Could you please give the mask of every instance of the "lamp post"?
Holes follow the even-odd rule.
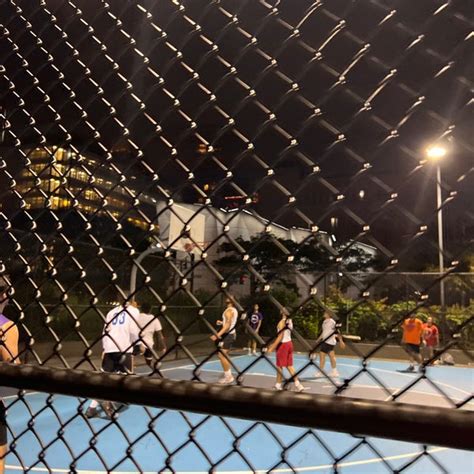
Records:
[[[440,145],[431,145],[426,150],[426,157],[436,164],[437,201],[437,213],[438,235],[438,247],[440,283],[440,305],[442,310],[444,310],[445,304],[445,291],[444,280],[442,277],[444,270],[444,251],[443,228],[442,196],[441,179],[441,172],[440,161],[443,159],[447,152],[446,148]]]

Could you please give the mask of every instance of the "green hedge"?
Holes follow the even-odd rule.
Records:
[[[99,337],[103,327],[103,322],[100,312],[105,315],[112,305],[99,305],[92,308],[78,298],[69,297],[67,304],[78,319],[79,324],[64,306],[45,305],[46,317],[43,309],[36,303],[27,306],[21,318],[8,312],[20,325],[23,340],[28,336],[25,326],[35,339],[40,342],[55,341],[51,330],[62,340],[79,340],[77,329],[90,341]],[[370,300],[361,304],[347,297],[332,287],[324,303],[336,313],[342,325],[342,332],[360,336],[363,342],[375,342],[385,339],[393,326],[398,326],[398,322],[417,305],[413,300],[387,305],[384,300]],[[179,330],[189,334],[210,334],[205,320],[214,327],[222,312],[222,302],[217,299],[209,301],[209,295],[200,292],[197,297],[202,304],[206,303],[205,313],[201,317],[198,313],[198,308],[186,295],[177,295],[167,306],[165,314]],[[273,299],[290,309],[298,306],[298,296],[288,289],[275,289],[267,296],[252,299],[248,298],[241,301],[249,309],[257,302],[264,316],[261,333],[265,337],[274,336],[279,318],[279,310]],[[437,324],[445,334],[458,332],[458,328],[474,314],[474,299],[468,307],[452,306],[446,309],[447,328],[442,328],[442,319],[439,307],[434,306],[418,310],[416,316],[424,320],[430,315],[434,317]],[[311,301],[293,315],[294,326],[303,337],[313,339],[319,335],[323,317],[323,310],[316,302]],[[469,323],[461,332],[462,341],[474,346],[474,323]],[[161,317],[165,332],[171,334],[173,331],[165,318]],[[156,305],[153,310],[156,315],[159,309]]]
[[[330,288],[325,303],[327,307],[334,311],[342,325],[342,333],[360,336],[363,342],[375,342],[383,340],[391,333],[392,328],[397,328],[401,320],[416,307],[417,303],[413,301],[405,301],[389,305],[383,300],[369,300],[360,304],[359,301],[348,298],[335,288]],[[297,307],[298,296],[288,289],[279,289],[271,292],[269,296],[246,301],[248,307],[252,303],[258,303],[264,316],[261,334],[265,336],[274,336],[279,318],[279,312],[277,307],[272,301],[272,297],[288,308]],[[432,306],[416,310],[416,316],[424,321],[431,315],[434,319],[436,324],[447,334],[456,332],[457,328],[474,315],[474,299],[468,307],[454,306],[446,308],[446,316],[447,328],[443,328],[443,320],[439,306]],[[303,337],[310,339],[314,339],[319,335],[323,318],[323,310],[320,305],[311,300],[293,315],[294,326]],[[470,345],[474,345],[474,323],[469,323],[461,332],[462,340]],[[401,332],[394,336],[394,341],[399,341]]]

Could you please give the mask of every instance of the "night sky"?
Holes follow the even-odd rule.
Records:
[[[434,165],[421,163],[427,144],[440,139],[450,150],[442,165],[444,196],[453,190],[459,193],[446,207],[446,237],[452,242],[473,240],[473,106],[469,103],[472,84],[472,12],[464,1],[454,1],[442,8],[444,1],[332,0],[323,5],[307,0],[227,0],[149,1],[47,0],[42,8],[39,1],[2,1],[0,21],[6,29],[0,39],[0,52],[5,72],[0,77],[0,101],[10,125],[2,148],[9,172],[14,175],[24,159],[15,147],[15,137],[24,146],[39,146],[43,137],[50,143],[76,146],[104,157],[116,144],[127,145],[129,152],[113,158],[126,176],[134,175],[160,197],[160,191],[152,186],[151,175],[156,171],[160,183],[177,198],[195,202],[204,183],[216,183],[212,200],[220,204],[224,195],[259,195],[259,202],[252,207],[261,215],[286,225],[308,226],[314,222],[329,231],[331,217],[338,217],[336,235],[343,239],[357,237],[365,223],[372,224],[371,234],[359,238],[370,243],[379,242],[395,250],[415,234],[421,224],[429,224],[429,240],[436,240],[435,178]],[[200,143],[215,149],[202,156],[195,151]],[[0,192],[2,201],[16,202],[10,191]],[[9,181],[5,171],[0,171],[2,187]],[[393,203],[386,204],[393,192],[398,194]]]

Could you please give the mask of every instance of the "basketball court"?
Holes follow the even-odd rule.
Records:
[[[420,473],[444,472],[443,468],[456,473],[473,473],[474,453],[438,447],[429,448],[430,456],[422,455],[423,447],[415,444],[381,439],[370,439],[370,445],[349,434],[299,428],[241,420],[135,406],[130,406],[121,411],[116,424],[105,418],[85,419],[77,413],[85,411],[88,401],[59,395],[51,397],[40,393],[27,393],[28,407],[14,395],[5,397],[10,426],[16,437],[15,451],[21,454],[21,461],[11,453],[7,457],[7,473],[27,471],[60,473],[71,472],[71,463],[78,472],[95,474],[109,472],[129,474],[142,470],[147,473],[156,472],[204,473],[213,468],[215,472],[233,473],[264,472],[292,473],[291,464],[297,472],[334,472],[333,460],[338,458],[338,472],[357,473],[386,473],[388,468],[397,471],[409,465],[405,472]],[[472,369],[465,367],[429,367],[428,372],[433,384],[423,379],[398,401],[425,405],[448,406],[442,391],[458,404],[470,399],[473,387]],[[421,375],[399,372],[407,366],[401,361],[373,360],[367,367],[386,388],[381,388],[376,380],[366,373],[359,375],[342,394],[346,396],[384,400],[388,398],[387,391],[397,393]],[[316,377],[316,370],[313,366],[302,371],[301,378],[309,393],[332,393],[347,379],[361,369],[360,360],[339,357],[338,366],[341,377],[332,381],[324,377]],[[243,385],[270,388],[274,383],[275,371],[269,362],[246,355],[234,356],[232,361],[243,373]],[[195,366],[182,361],[176,361],[162,366],[162,371],[167,377],[178,380],[192,379]],[[201,380],[211,383],[217,381],[221,373],[219,362],[211,359],[199,368]],[[295,364],[297,369],[307,363],[307,357],[297,354]],[[286,447],[284,452],[289,465],[282,463],[282,448],[279,443]],[[472,410],[473,402],[468,402],[463,408]]]

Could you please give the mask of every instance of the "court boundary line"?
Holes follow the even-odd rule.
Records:
[[[369,369],[371,370],[388,373],[397,375],[407,377],[411,379],[414,377],[412,376],[420,372],[416,372],[411,375],[393,370],[383,369],[381,369],[373,367]],[[436,381],[437,384],[451,389],[459,392],[465,395],[471,396],[472,394],[471,393],[464,390],[443,382],[440,382]],[[339,365],[341,366],[350,367],[357,367],[357,365],[355,364],[340,363]]]
[[[472,368],[473,363],[470,362],[465,364],[461,363],[457,363],[453,366],[441,364],[435,365],[440,368],[444,368],[465,369]],[[370,360],[375,360],[383,362],[390,362],[394,363],[399,362],[407,362],[407,358],[401,358],[379,357],[371,357]],[[350,354],[337,354],[338,357],[345,358],[353,360],[361,360],[361,356]],[[298,351],[294,351],[294,356],[303,356],[308,354],[308,352]],[[396,345],[391,347],[397,347]]]
[[[14,398],[19,398],[19,396],[17,395],[10,395],[6,396],[0,396],[0,401],[8,400]],[[26,392],[24,396],[28,396],[42,393],[43,392],[33,391],[31,392]],[[23,390],[21,389],[20,389],[18,390]]]
[[[334,464],[325,464],[327,465],[309,466],[305,466],[292,469],[287,468],[279,469],[274,469],[272,472],[280,473],[316,471],[333,468]],[[366,460],[352,461],[337,464],[341,468],[378,463],[383,461],[379,458],[364,459]],[[25,468],[35,472],[48,472],[67,473],[71,470],[63,468],[49,468],[36,467],[30,468]],[[384,457],[385,460],[393,460],[409,458],[420,454],[420,452],[408,453]],[[161,372],[174,370],[191,369],[196,367],[193,363],[164,368]],[[243,471],[219,471],[225,474],[248,474],[252,472],[263,473],[268,471],[263,470],[251,471],[245,470]],[[413,378],[409,375],[391,370],[372,368],[371,370],[376,370],[388,373]],[[78,470],[78,474],[105,474],[107,471]],[[20,471],[24,469],[22,466],[5,465],[5,470],[16,471]],[[428,451],[430,454],[438,452],[448,451],[450,448],[436,447]],[[175,471],[181,474],[204,474],[208,471]],[[441,394],[416,391],[410,391],[413,393],[432,396],[441,396]],[[135,474],[135,471],[112,471],[111,474]],[[248,375],[262,376],[267,377],[276,377],[274,375],[250,372]],[[218,373],[222,370],[217,370],[200,368],[199,371],[206,372]],[[468,392],[446,384],[442,384],[448,387],[467,394]],[[19,397],[17,395],[9,395],[1,399],[6,400]],[[24,396],[38,395],[42,392],[27,392]],[[358,367],[354,364],[347,364],[341,363],[340,366],[351,367]],[[233,359],[249,357],[245,354],[239,356],[233,357]],[[374,388],[378,386],[365,386],[356,384],[355,386]],[[146,471],[142,474],[151,474],[156,471]],[[217,360],[213,360],[205,363],[219,362]],[[297,356],[302,359],[302,354]],[[390,441],[396,442],[394,439]]]
[[[441,394],[434,392],[433,393],[420,391],[411,389],[409,393],[414,393],[422,395],[434,396],[439,397],[444,397]],[[362,384],[351,384],[351,387],[358,387],[375,389],[383,391],[382,387],[375,385],[371,386]],[[251,375],[259,377],[275,378],[275,375],[266,374],[262,373],[248,373],[245,375]],[[218,373],[222,372],[220,370],[208,369],[202,369],[201,372]],[[388,387],[389,390],[394,390],[394,396],[401,388]],[[307,379],[300,378],[303,382],[306,381],[312,383],[316,383],[316,381],[307,380]],[[460,398],[455,397],[450,397],[454,400],[459,401],[465,400]],[[324,377],[320,377],[319,381],[326,381]],[[334,388],[334,384],[330,386]],[[211,382],[204,382],[207,383],[213,383]],[[314,395],[318,395],[316,392]],[[390,396],[389,400],[392,398]],[[329,387],[329,385],[325,386]]]
[[[410,393],[439,397],[443,397],[441,394],[434,392],[433,393],[416,390],[410,390]],[[373,386],[361,384],[352,384],[352,387],[355,387],[382,390],[382,388],[375,385]],[[259,377],[269,377],[273,378],[276,376],[262,373],[249,373],[246,375],[251,375]],[[206,369],[202,369],[202,372],[218,373],[222,372],[220,370]],[[1,397],[2,400],[6,400],[19,397],[16,395],[10,395],[5,397]],[[27,392],[24,396],[28,396],[42,394],[42,392],[35,392]],[[401,389],[392,387],[388,387],[389,390],[394,390],[394,395],[397,393],[395,390],[401,390]],[[172,369],[180,370],[189,366],[183,366],[181,367],[175,367]],[[334,385],[323,385],[323,388],[334,388]],[[452,397],[453,400],[458,401],[462,401],[463,399]],[[325,381],[322,376],[320,381]],[[64,396],[59,394],[54,394],[57,396]],[[392,399],[390,397],[385,400],[386,401]],[[205,383],[211,383],[210,381]],[[309,381],[315,383],[315,382]]]
[[[172,370],[181,369],[196,368],[196,365],[192,364],[184,364],[186,365],[182,365],[173,367],[165,367],[164,369],[160,369],[161,372],[171,371]],[[242,358],[247,357],[247,354],[231,357],[231,360],[241,359]],[[219,359],[213,359],[215,360],[210,360],[204,363],[203,366],[206,364],[211,363],[219,363]],[[201,367],[197,369],[199,370],[203,370]]]
[[[381,369],[375,367],[370,369],[371,370],[402,376],[412,379],[413,375],[402,373],[395,370]],[[464,395],[471,396],[471,393],[464,390],[443,382],[436,381],[436,385],[437,384],[456,391]],[[183,369],[195,368],[195,366],[191,364],[186,364],[186,365],[170,368],[166,368],[161,370],[162,372],[166,371]],[[219,370],[199,368],[198,370],[202,372],[222,372]],[[358,367],[354,364],[340,363],[339,366],[346,367]],[[274,375],[263,374],[257,373],[249,373],[249,375],[259,375],[269,377],[274,377]],[[249,357],[248,354],[237,356],[232,358],[234,359],[246,357]],[[396,390],[393,395],[395,395],[404,388],[393,388],[393,390]],[[453,397],[449,397],[458,401],[463,401],[465,398]],[[294,354],[300,361],[303,357],[303,355],[299,354]],[[435,393],[432,394],[428,392],[419,392],[419,393],[431,395],[435,395]],[[217,360],[206,362],[207,363],[219,362]],[[415,393],[411,389],[410,392]],[[391,400],[390,396],[387,400]],[[436,395],[441,396],[441,393]],[[316,368],[316,364],[314,367]]]

